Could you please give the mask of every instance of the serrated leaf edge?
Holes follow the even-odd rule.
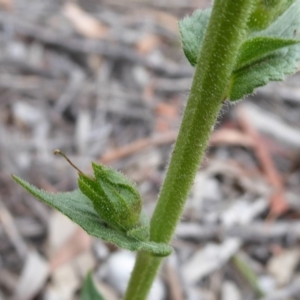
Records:
[[[80,193],[82,197],[89,199],[85,196],[78,190],[71,192],[60,193],[54,194],[50,193],[38,188],[17,176],[12,175],[13,179],[18,183],[30,193],[37,198],[48,205],[56,209],[65,215],[71,220],[85,230],[88,234],[114,244],[122,248],[133,251],[141,251],[149,252],[156,256],[169,256],[172,252],[172,247],[166,244],[149,241],[140,241],[131,237],[127,237],[126,233],[122,233],[112,228],[108,228],[106,224],[102,221],[93,207],[92,204],[88,208],[90,216],[94,219],[94,222],[98,222],[98,230],[102,227],[109,237],[110,238],[105,237],[98,232],[98,234],[89,229],[85,224],[81,224],[77,222],[74,218],[68,214],[64,213],[60,208],[49,201],[42,198],[41,194],[45,194],[45,197],[64,196],[73,195],[76,193]]]

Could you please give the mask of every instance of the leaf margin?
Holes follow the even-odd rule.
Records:
[[[55,193],[50,193],[38,188],[19,177],[15,175],[12,175],[13,179],[30,193],[37,198],[51,207],[56,209],[68,217],[72,221],[77,224],[90,235],[116,245],[119,247],[132,251],[143,251],[148,252],[155,256],[167,256],[171,254],[173,250],[171,246],[166,244],[149,241],[140,241],[129,236],[112,228],[109,228],[105,222],[101,220],[96,211],[94,210],[92,202],[78,189],[71,192]],[[82,220],[81,213],[85,214],[86,219]],[[55,201],[63,201],[58,204]],[[79,208],[82,204],[84,208]],[[69,202],[70,198],[74,201]],[[79,206],[77,201],[81,202]]]

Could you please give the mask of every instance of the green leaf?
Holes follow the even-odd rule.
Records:
[[[206,31],[211,12],[211,8],[204,10],[197,10],[190,16],[188,16],[183,19],[179,21],[179,27],[182,39],[182,43],[184,52],[191,65],[194,66],[197,64],[197,59],[201,49]]]
[[[246,43],[251,44],[251,40],[263,40],[272,39],[277,40],[272,46],[270,42],[267,42],[268,46],[266,48],[265,54],[261,51],[263,55],[261,58],[253,60],[250,64],[243,68],[234,69],[231,79],[227,95],[233,101],[240,99],[246,95],[252,93],[255,88],[265,85],[270,81],[278,81],[283,80],[286,75],[294,73],[298,68],[298,62],[300,59],[300,46],[299,42],[300,36],[300,0],[296,0],[294,4],[289,7],[280,17],[265,30],[253,33],[250,38]],[[282,48],[284,40],[288,43],[293,40],[296,42]],[[274,48],[271,52],[267,53],[272,47]],[[275,48],[277,43],[278,49]],[[243,45],[241,49],[246,46]]]
[[[266,28],[272,23],[283,13],[288,9],[288,8],[295,0],[258,0],[257,3],[256,7],[249,20],[248,24],[248,28],[252,31],[256,30],[261,30]]]
[[[85,279],[83,287],[81,293],[80,300],[104,300],[103,296],[100,294],[95,285],[92,277],[92,273],[90,272],[89,272]]]
[[[271,81],[279,81],[284,79],[285,75],[292,74],[297,70],[300,57],[300,0],[281,0],[276,2],[276,8],[269,14],[268,25],[273,22],[268,28],[260,31],[255,31],[251,33],[246,41],[242,44],[236,64],[232,74],[226,95],[232,101],[238,100],[249,94],[253,93],[254,89],[264,85]],[[190,16],[184,18],[179,24],[184,52],[191,65],[195,66],[202,46],[208,23],[211,12],[211,9],[205,10],[197,10]],[[265,1],[260,4],[259,13],[266,9],[267,10],[274,5],[273,0]],[[266,26],[261,24],[260,29]]]
[[[140,250],[151,253],[157,256],[168,256],[172,251],[172,247],[165,244],[146,241],[141,241],[136,238],[127,236],[125,233],[109,227],[99,216],[95,210],[92,203],[79,189],[72,192],[69,192],[53,194],[39,189],[20,178],[13,175],[13,178],[22,186],[34,196],[65,215],[81,227],[90,235],[99,238],[123,248],[133,251],[137,251]]]
[[[275,51],[285,47],[298,44],[300,41],[293,39],[285,39],[274,37],[255,37],[248,40],[241,46],[239,55],[236,63],[235,70],[240,69],[248,65],[253,64],[256,62],[260,62],[262,58],[263,58]]]

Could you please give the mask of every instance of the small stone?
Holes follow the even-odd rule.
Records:
[[[240,300],[242,299],[241,294],[237,286],[231,281],[225,281],[222,286],[222,290],[221,292],[222,296],[221,299],[224,300]]]
[[[276,283],[274,278],[270,276],[260,276],[258,279],[258,284],[261,290],[267,295],[274,291],[276,288]]]

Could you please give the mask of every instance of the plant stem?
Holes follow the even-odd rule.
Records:
[[[208,143],[209,138],[222,104],[223,99],[238,53],[239,48],[246,34],[247,21],[257,0],[215,0],[206,35],[196,68],[189,97],[176,143],[172,155],[164,183],[162,187],[157,205],[151,220],[150,237],[151,241],[166,243],[170,242],[181,215],[192,184]],[[139,252],[124,300],[145,300],[161,263],[162,258],[155,257],[147,253]]]

